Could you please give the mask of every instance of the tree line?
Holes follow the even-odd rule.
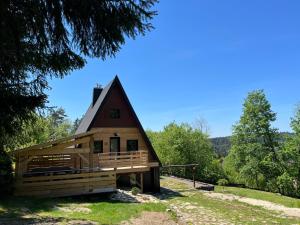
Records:
[[[210,138],[214,151],[220,158],[222,157],[226,157],[228,154],[230,150],[231,146],[231,136],[227,136],[225,137],[218,137]],[[294,135],[293,133],[289,132],[280,132],[279,134],[280,138],[280,142],[282,142],[286,141],[287,137]]]
[[[147,132],[158,155],[163,164],[181,164],[198,163],[196,179],[213,183],[218,183],[242,186],[266,191],[275,192],[294,197],[300,197],[300,106],[296,107],[295,114],[291,120],[290,125],[293,133],[281,133],[271,125],[276,121],[276,113],[271,110],[271,106],[267,99],[263,90],[257,90],[249,93],[243,105],[243,112],[238,122],[233,125],[231,140],[226,139],[218,140],[222,146],[221,154],[217,154],[214,147],[207,134],[187,123],[177,124],[173,122],[163,128],[163,130],[158,132],[148,131]],[[166,172],[175,175],[190,178],[192,177],[192,172],[185,169],[176,168]],[[228,153],[223,151],[226,148],[230,148]]]

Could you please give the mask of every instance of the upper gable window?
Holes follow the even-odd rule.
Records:
[[[109,118],[115,119],[119,119],[120,117],[120,109],[111,109],[110,112],[109,116],[111,117]]]

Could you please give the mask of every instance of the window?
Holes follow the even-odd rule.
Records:
[[[94,141],[94,153],[103,153],[103,141],[101,140],[96,140],[98,141]]]
[[[121,118],[120,117],[120,109],[111,109],[110,112],[110,118],[115,119]]]
[[[138,149],[138,140],[127,140],[127,151],[137,151]]]

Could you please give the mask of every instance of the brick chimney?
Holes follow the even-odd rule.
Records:
[[[95,88],[93,90],[93,100],[92,104],[94,107],[94,105],[99,97],[103,89],[101,86],[102,85],[97,84]]]

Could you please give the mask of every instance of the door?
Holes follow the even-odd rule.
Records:
[[[119,153],[120,151],[120,137],[111,137],[110,140],[110,152],[113,153]]]

